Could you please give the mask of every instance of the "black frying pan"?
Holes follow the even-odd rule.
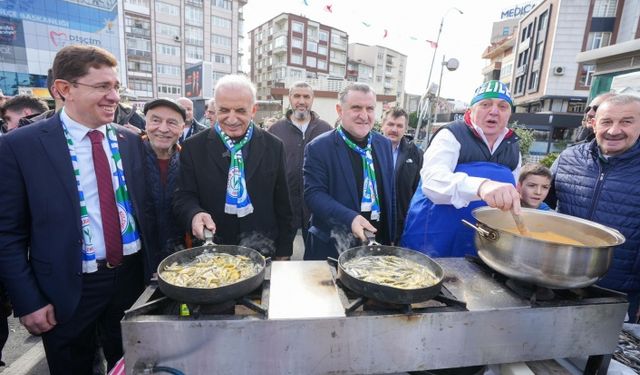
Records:
[[[157,271],[159,288],[165,295],[177,301],[185,303],[206,304],[214,304],[236,299],[248,294],[260,286],[264,280],[266,260],[258,251],[246,247],[231,245],[218,245],[212,242],[213,234],[209,231],[205,229],[205,242],[204,246],[197,247],[184,250],[177,252],[167,257],[160,262]],[[251,277],[239,281],[235,283],[215,288],[194,288],[177,286],[169,283],[163,279],[161,271],[167,266],[176,262],[180,264],[191,262],[199,255],[206,251],[213,252],[225,253],[233,255],[242,255],[246,256],[259,265],[259,270],[257,274]]]
[[[444,272],[441,266],[425,254],[410,249],[398,247],[381,245],[371,240],[368,245],[348,249],[339,256],[338,263],[338,278],[347,288],[366,297],[383,302],[397,304],[409,304],[423,302],[432,299],[440,293],[444,276]],[[390,255],[411,260],[426,267],[433,272],[438,280],[436,284],[428,287],[413,289],[404,289],[368,282],[357,278],[351,275],[344,269],[343,265],[350,260],[359,257],[373,255]]]

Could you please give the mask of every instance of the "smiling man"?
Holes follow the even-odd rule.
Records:
[[[215,231],[217,244],[244,245],[278,259],[286,259],[292,255],[291,228],[291,209],[286,181],[283,143],[279,139],[256,126],[253,121],[257,108],[255,86],[243,75],[227,75],[217,82],[214,93],[217,123],[210,129],[199,133],[185,141],[180,156],[180,173],[173,206],[174,212],[184,229],[191,232],[199,239],[203,239],[203,228]]]
[[[181,246],[184,235],[172,212],[172,202],[180,167],[178,138],[182,135],[187,115],[186,109],[177,102],[167,98],[159,98],[146,103],[143,110],[146,122],[145,158],[147,186],[154,209],[156,239],[158,246],[154,249],[152,269],[156,269],[161,260],[175,251]]]
[[[340,124],[336,130],[321,135],[306,147],[303,170],[304,178],[304,198],[311,212],[311,224],[304,257],[305,260],[324,260],[328,257],[338,257],[339,246],[343,249],[357,245],[362,240],[366,240],[364,229],[376,233],[376,240],[383,244],[391,244],[394,230],[392,204],[394,195],[392,150],[390,141],[379,134],[371,131],[375,122],[376,93],[367,85],[362,83],[354,83],[346,86],[339,94],[339,102],[336,106]]]
[[[638,140],[640,136],[640,98],[632,95],[616,95],[608,98],[601,102],[596,113],[594,126],[595,140],[568,148],[562,152],[552,168],[554,179],[551,190],[557,198],[558,212],[587,219],[619,230],[626,237],[626,242],[615,249],[611,266],[607,274],[599,281],[598,285],[629,294],[629,320],[635,323],[638,315],[640,295],[640,207],[637,203],[640,195],[640,146]],[[548,202],[553,206],[555,202]]]
[[[306,241],[310,215],[303,198],[303,180],[302,171],[305,146],[318,136],[333,129],[328,123],[320,118],[312,109],[314,94],[312,87],[307,82],[295,82],[289,90],[289,99],[291,106],[283,118],[269,127],[268,131],[283,141],[285,150],[287,179],[293,211],[293,220],[294,230],[302,229],[302,238]]]
[[[520,213],[520,197],[515,187],[521,164],[518,137],[507,126],[511,113],[512,100],[506,85],[498,81],[489,81],[484,83],[475,91],[470,108],[464,115],[464,120],[455,121],[444,126],[434,135],[424,157],[420,186],[413,197],[407,218],[401,244],[432,256],[447,257],[476,253],[473,239],[475,232],[462,224],[461,219],[473,220],[471,212],[474,208],[486,205],[504,210],[513,209],[515,213]]]
[[[30,333],[41,336],[51,374],[91,374],[96,344],[96,331],[101,330],[100,340],[110,369],[123,354],[120,323],[124,310],[130,307],[142,291],[144,282],[151,274],[143,246],[154,248],[148,227],[143,161],[143,145],[139,136],[112,122],[119,99],[120,84],[116,58],[110,53],[99,47],[72,45],[63,48],[57,53],[53,62],[56,89],[65,99],[64,108],[51,117],[2,137],[0,143],[0,276],[9,293],[15,313]]]

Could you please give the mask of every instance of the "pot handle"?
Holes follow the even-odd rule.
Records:
[[[211,246],[216,245],[214,241],[213,241],[215,233],[212,231],[206,228],[204,228],[203,231],[205,241],[204,245],[207,246]]]
[[[375,233],[372,232],[368,230],[364,229],[364,234],[367,240],[362,242],[367,246],[380,246],[381,244],[376,241],[375,238]]]
[[[475,225],[464,219],[460,220],[467,226],[475,230],[478,234],[487,239],[493,241],[497,240],[499,236],[497,232],[492,230],[488,230],[477,225]]]

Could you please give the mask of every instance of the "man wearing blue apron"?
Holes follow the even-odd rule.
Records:
[[[473,241],[474,231],[462,225],[461,218],[472,221],[471,210],[486,205],[504,210],[513,209],[515,213],[520,214],[520,198],[515,186],[521,163],[518,138],[514,132],[506,127],[511,114],[512,99],[507,86],[497,80],[483,83],[475,92],[469,109],[464,116],[464,120],[457,120],[439,129],[433,137],[425,154],[421,175],[421,183],[412,199],[401,241],[401,245],[435,257],[457,257],[476,253]]]

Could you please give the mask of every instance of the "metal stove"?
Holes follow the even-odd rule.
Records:
[[[584,374],[604,374],[603,358],[615,350],[627,308],[626,297],[621,294],[597,288],[592,292],[581,292],[579,298],[562,295],[547,301],[534,303],[528,298],[520,297],[479,265],[461,258],[436,259],[445,271],[445,288],[458,303],[429,306],[413,306],[409,309],[394,310],[356,307],[351,312],[347,309],[356,297],[350,296],[336,283],[331,266],[321,261],[274,262],[258,297],[245,298],[264,308],[266,314],[258,313],[242,304],[233,306],[234,314],[213,314],[204,309],[185,318],[167,307],[172,301],[157,302],[163,295],[153,286],[148,287],[122,321],[127,374],[137,374],[157,366],[171,367],[187,374],[375,374],[574,357],[591,357]]]

